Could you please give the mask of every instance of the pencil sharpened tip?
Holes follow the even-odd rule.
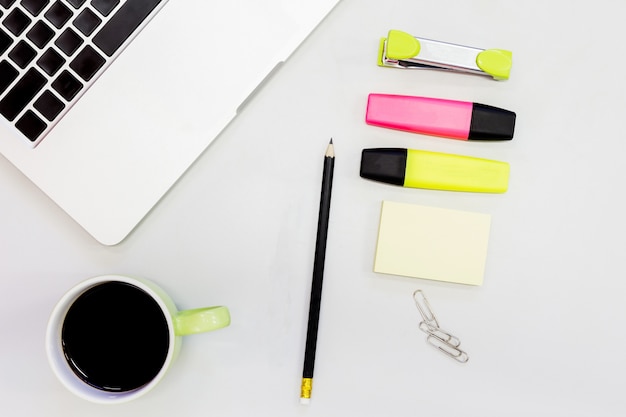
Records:
[[[334,158],[335,154],[334,153],[334,146],[332,138],[331,139],[327,147],[325,155],[326,157],[330,157]]]
[[[300,404],[302,405],[306,405],[310,404],[310,398],[300,398]]]
[[[333,138],[330,138],[329,144],[333,144]]]

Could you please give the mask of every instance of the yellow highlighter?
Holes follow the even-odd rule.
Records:
[[[492,193],[503,193],[507,190],[510,168],[509,164],[505,162],[468,156],[402,148],[375,148],[362,150],[360,176],[364,178],[405,187],[441,190]]]

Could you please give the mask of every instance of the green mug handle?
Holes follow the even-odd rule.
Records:
[[[206,332],[216,330],[230,325],[230,317],[229,310],[223,306],[210,307],[185,310],[177,312],[173,318],[174,326],[174,331],[176,336],[182,336]]]

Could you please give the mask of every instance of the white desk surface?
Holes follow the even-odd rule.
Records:
[[[624,392],[626,321],[624,262],[626,249],[625,154],[626,79],[623,75],[626,3],[619,1],[537,1],[453,0],[443,2],[344,0],[220,137],[123,243],[113,247],[100,246],[6,161],[0,158],[0,410],[2,416],[408,416],[622,416],[626,407]],[[186,338],[176,365],[156,389],[134,402],[117,406],[93,405],[73,396],[60,385],[47,365],[43,342],[47,318],[54,304],[68,288],[87,277],[116,272],[152,279],[169,291],[181,309],[223,303],[231,309],[232,325],[223,331]],[[381,200],[388,200],[492,214],[492,225],[484,286],[473,287],[377,274],[372,271]],[[364,124],[365,99],[370,92],[410,94],[474,101],[506,108],[517,112],[515,139],[504,143],[469,143],[377,128]],[[368,147],[405,147],[471,155],[507,161],[511,164],[510,190],[502,196],[407,189],[366,181],[359,177],[360,151]],[[486,48],[504,48],[514,51],[513,71],[509,81],[431,71],[402,71],[375,65],[378,40],[394,27],[422,37]],[[298,404],[323,157],[329,138],[333,136],[337,155],[313,396],[309,406]],[[459,365],[426,344],[412,298],[413,290],[423,289],[442,325],[460,338],[471,360]]]

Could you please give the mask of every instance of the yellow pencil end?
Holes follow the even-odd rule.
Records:
[[[308,404],[310,400],[311,396],[312,386],[312,378],[303,378],[302,380],[301,389],[301,393],[300,398],[301,404]]]

